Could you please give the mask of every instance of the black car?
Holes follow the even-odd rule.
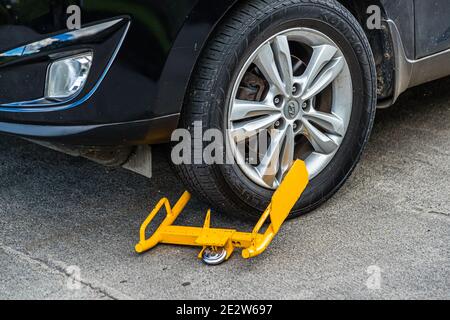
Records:
[[[195,124],[201,123],[203,131],[214,128],[222,132],[236,160],[236,164],[180,163],[173,167],[189,189],[221,211],[243,216],[257,216],[266,206],[272,194],[295,159],[305,160],[312,182],[294,210],[294,216],[314,209],[333,195],[342,185],[354,169],[368,140],[377,108],[390,107],[407,88],[450,75],[450,6],[447,0],[82,0],[0,0],[0,132],[25,138],[71,154],[84,156],[107,165],[121,165],[148,175],[151,161],[149,145],[170,142],[173,131],[182,127],[194,135]],[[250,164],[247,152],[236,147],[239,141],[247,141],[258,129],[272,129],[266,152]]]

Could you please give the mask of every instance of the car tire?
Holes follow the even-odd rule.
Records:
[[[273,47],[271,37],[281,35],[290,30],[316,32],[324,39],[328,39],[334,43],[344,58],[350,81],[347,85],[352,87],[347,99],[351,99],[351,112],[348,116],[345,135],[341,138],[338,149],[328,163],[322,164],[323,168],[312,179],[307,189],[296,205],[290,217],[296,217],[317,208],[339,190],[355,168],[366,145],[372,128],[376,107],[376,72],[374,58],[367,38],[360,24],[345,7],[333,0],[254,0],[240,3],[225,17],[212,36],[197,65],[190,83],[179,127],[189,130],[194,136],[194,124],[202,122],[204,130],[213,128],[218,129],[226,135],[229,128],[230,109],[237,80],[249,58],[256,53],[261,62],[258,51],[267,43]],[[189,190],[211,205],[214,209],[242,218],[256,219],[267,206],[275,189],[255,182],[238,164],[203,164],[183,164],[174,166],[175,170],[186,185]],[[334,99],[342,93],[338,90],[330,89]],[[256,73],[263,74],[260,68],[256,68]],[[309,51],[301,47],[299,51]],[[286,33],[286,40],[291,35]],[[294,46],[289,41],[289,47]]]

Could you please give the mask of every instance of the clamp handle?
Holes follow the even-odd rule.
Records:
[[[168,199],[166,198],[161,199],[146,220],[145,220],[140,229],[140,241],[135,247],[136,252],[142,253],[151,249],[157,245],[161,240],[161,231],[166,227],[172,225],[189,202],[191,198],[191,194],[186,191],[178,201],[173,208],[172,208]],[[153,220],[156,216],[161,210],[164,205],[166,212],[166,217],[158,228],[153,235],[153,236],[146,240],[146,231],[148,227]]]
[[[243,258],[247,259],[261,254],[269,245],[280,229],[286,219],[306,188],[309,182],[309,175],[305,163],[298,159],[293,165],[274,194],[271,202],[259,220],[252,233],[252,246],[242,251]],[[268,218],[270,216],[271,223],[262,237],[258,237],[258,233]]]

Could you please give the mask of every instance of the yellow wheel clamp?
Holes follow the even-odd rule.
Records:
[[[242,257],[246,259],[254,257],[264,252],[279,231],[281,226],[289,215],[292,209],[303,193],[309,182],[307,169],[303,161],[297,160],[292,167],[274,194],[271,202],[256,225],[252,233],[245,233],[227,229],[210,228],[211,213],[209,209],[203,227],[196,227],[176,226],[172,225],[188,203],[192,196],[186,191],[172,209],[168,199],[163,197],[140,228],[140,241],[135,248],[138,253],[142,253],[151,249],[160,243],[165,244],[195,246],[204,247],[198,257],[208,264],[215,265],[229,259],[235,248],[243,248]],[[168,215],[151,237],[147,239],[146,234],[147,228],[163,206]],[[270,215],[271,223],[263,234],[258,233]]]

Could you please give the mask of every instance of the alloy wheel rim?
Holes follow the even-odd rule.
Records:
[[[305,161],[311,180],[324,170],[339,150],[347,131],[352,111],[353,93],[350,71],[346,60],[341,50],[329,37],[319,31],[307,28],[295,28],[278,33],[259,46],[246,61],[235,82],[228,110],[228,142],[235,158],[242,172],[255,183],[265,188],[276,189],[284,176],[289,170],[295,159],[301,159]],[[266,150],[258,155],[258,159],[250,165],[247,153],[238,146],[244,142],[258,136],[259,130],[267,130],[269,136]],[[261,92],[261,87],[264,82],[265,88]],[[256,89],[260,91],[253,96]],[[250,85],[246,82],[249,77]]]

